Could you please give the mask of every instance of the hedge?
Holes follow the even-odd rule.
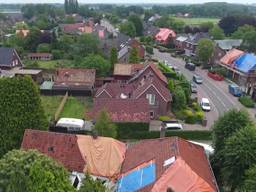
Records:
[[[246,107],[250,108],[254,108],[255,104],[253,100],[248,96],[243,96],[239,97],[239,99],[240,103]]]
[[[185,139],[192,140],[211,140],[212,138],[212,132],[207,130],[203,131],[196,130],[190,131],[174,130],[170,130],[172,131],[166,131],[166,132],[165,136],[168,137],[177,136]],[[151,131],[153,132],[145,131],[131,131],[127,132],[123,130],[122,134],[118,135],[118,139],[123,140],[133,140],[150,139],[159,138],[160,136],[160,131]]]

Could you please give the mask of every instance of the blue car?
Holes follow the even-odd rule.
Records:
[[[230,84],[228,88],[229,88],[229,93],[230,93],[234,96],[238,97],[242,96],[242,92],[240,88],[238,88],[240,87],[234,84]]]

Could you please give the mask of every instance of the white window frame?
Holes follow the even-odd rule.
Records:
[[[155,105],[156,99],[155,100],[155,95],[153,94],[147,94],[146,97],[148,100],[150,105]]]

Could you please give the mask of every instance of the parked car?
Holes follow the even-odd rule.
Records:
[[[203,80],[201,76],[197,75],[193,75],[193,81],[198,84],[202,84],[203,82]]]
[[[172,68],[177,74],[181,75],[181,72],[179,68],[174,66]]]
[[[242,96],[242,92],[240,88],[238,88],[240,87],[234,84],[231,84],[228,86],[229,92],[230,93],[234,96],[238,97]]]
[[[206,111],[210,111],[211,109],[209,100],[206,98],[202,98],[200,104],[200,105],[202,109],[202,110]]]
[[[165,125],[165,129],[168,130],[179,129],[183,129],[183,127],[181,123],[177,120],[169,120],[167,121],[163,121],[163,122]]]
[[[179,121],[175,120],[171,120],[167,121],[163,121],[164,124],[165,122],[165,129],[168,130],[179,129],[183,129],[183,127],[181,123]]]
[[[190,87],[192,93],[197,93],[197,87],[195,83],[191,82]]]
[[[185,68],[191,71],[195,71],[196,67],[195,64],[191,63],[189,63],[189,62],[185,64]]]

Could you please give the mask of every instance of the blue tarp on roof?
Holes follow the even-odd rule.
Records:
[[[145,166],[138,169],[133,170],[133,171],[119,179],[118,182],[118,188],[117,192],[134,192],[154,182],[156,178],[155,174],[156,172],[156,170],[155,163],[150,163]]]
[[[237,59],[234,62],[236,68],[241,71],[247,73],[251,70],[256,69],[256,55],[252,54],[247,54],[249,53],[245,54],[241,56]]]

